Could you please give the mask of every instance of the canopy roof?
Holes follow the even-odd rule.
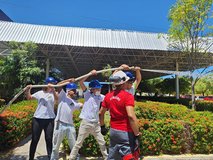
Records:
[[[50,26],[27,24],[18,23],[12,22],[0,21],[0,53],[4,51],[7,47],[7,43],[10,41],[25,42],[31,41],[38,44],[39,48],[39,52],[36,56],[41,63],[45,63],[46,59],[50,59],[51,66],[57,68],[63,72],[66,77],[76,77],[88,72],[93,69],[98,70],[109,64],[113,67],[118,66],[124,63],[133,66],[140,66],[141,68],[152,69],[171,70],[175,70],[176,60],[179,64],[179,70],[185,71],[189,69],[187,57],[179,52],[172,50],[165,39],[166,34],[160,37],[158,33],[149,33],[130,31],[103,29],[80,28],[74,27],[66,27]],[[207,66],[213,62],[213,58],[212,55],[206,58],[201,56],[197,57],[196,58],[199,68]],[[161,74],[145,72],[143,74],[143,78],[149,78],[158,76]],[[213,46],[209,49],[213,50]]]

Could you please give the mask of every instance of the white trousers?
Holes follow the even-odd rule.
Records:
[[[65,137],[66,136],[68,140],[68,143],[71,151],[76,141],[76,131],[74,126],[70,124],[68,124],[61,122],[56,122],[56,123],[53,135],[53,148],[51,156],[51,160],[58,160],[59,158],[59,148],[62,142]]]
[[[81,148],[84,140],[86,138],[91,134],[94,136],[98,143],[103,157],[105,159],[107,159],[108,153],[107,155],[107,150],[105,145],[105,141],[103,135],[101,134],[101,130],[99,122],[87,122],[86,120],[82,120],[82,122],[81,122],[78,135],[77,140],[71,152],[70,156],[71,160],[75,160],[77,157],[79,149]]]

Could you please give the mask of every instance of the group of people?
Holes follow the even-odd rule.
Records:
[[[84,83],[88,76],[80,80],[79,84],[83,92],[84,100],[84,104],[77,102],[77,85],[74,83],[75,79],[71,78],[58,83],[53,77],[48,77],[45,82],[49,86],[31,95],[31,85],[28,85],[26,92],[27,99],[37,99],[38,105],[33,117],[32,124],[32,139],[30,147],[29,160],[33,160],[34,159],[36,148],[42,131],[44,129],[47,153],[50,160],[59,160],[59,148],[61,143],[65,136],[67,137],[69,146],[71,150],[70,157],[71,160],[79,159],[79,149],[81,148],[84,141],[90,134],[94,136],[98,143],[103,157],[104,159],[115,160],[123,159],[124,160],[133,160],[137,159],[139,154],[138,137],[140,134],[137,119],[134,110],[134,97],[135,91],[141,80],[140,67],[134,67],[136,79],[130,71],[124,72],[130,69],[129,65],[124,64],[110,76],[109,80],[113,85],[113,90],[105,95],[105,96],[101,94],[101,90],[102,86],[98,80],[94,79],[89,82],[89,90]],[[105,111],[109,111],[110,115],[110,141],[109,152],[107,152],[104,137],[109,130],[105,127],[104,120]],[[80,116],[81,120],[77,138],[76,140],[76,132],[73,121],[73,112],[81,108]],[[61,88],[54,89],[53,84],[59,84],[63,86],[66,82],[66,92]],[[56,117],[54,110],[54,105],[57,101],[58,104]],[[96,75],[96,70],[92,70],[90,75]]]

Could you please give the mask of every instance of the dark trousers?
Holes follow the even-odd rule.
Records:
[[[39,140],[41,135],[42,130],[44,130],[45,136],[46,145],[47,153],[49,158],[51,157],[52,147],[52,142],[54,126],[54,119],[43,119],[33,118],[32,123],[32,139],[30,147],[29,160],[34,160],[35,153],[37,146]]]

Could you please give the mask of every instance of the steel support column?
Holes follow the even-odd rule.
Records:
[[[175,75],[176,85],[176,99],[179,99],[180,94],[179,91],[179,79],[178,75]],[[179,65],[177,61],[176,62],[176,71],[179,71]]]
[[[49,58],[47,58],[46,63],[46,78],[49,77],[49,74],[50,62]]]

